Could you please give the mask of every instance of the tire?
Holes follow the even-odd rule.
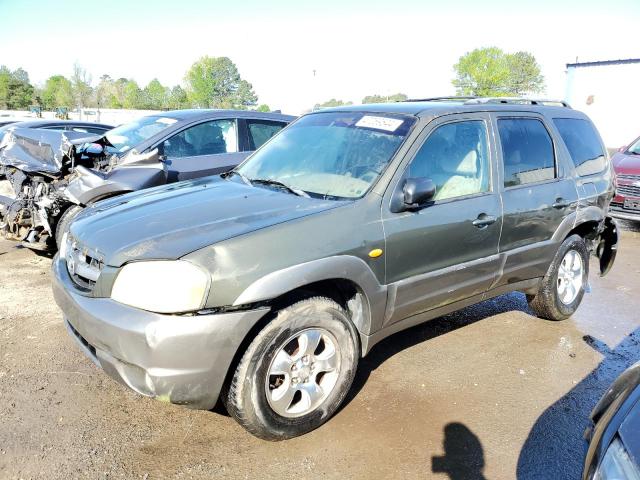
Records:
[[[59,249],[61,245],[62,239],[64,235],[68,230],[70,225],[73,220],[83,209],[83,207],[76,205],[72,205],[64,211],[64,212],[60,217],[55,230],[55,239],[57,248]]]
[[[559,321],[570,317],[577,309],[583,298],[588,280],[589,268],[589,256],[585,242],[579,235],[571,235],[562,243],[540,285],[538,292],[534,296],[526,295],[530,307],[538,317],[550,320]],[[577,274],[576,266],[580,261],[580,275]]]
[[[249,432],[262,439],[274,441],[287,439],[301,435],[313,430],[327,421],[341,405],[353,382],[359,357],[359,344],[356,330],[343,308],[334,301],[324,297],[314,297],[299,301],[278,311],[274,318],[260,331],[244,353],[222,397],[224,403],[230,415]],[[319,335],[320,339],[312,354],[304,345],[311,349]],[[273,373],[287,370],[283,375]],[[330,362],[336,367],[329,370]],[[306,365],[304,352],[308,353]]]

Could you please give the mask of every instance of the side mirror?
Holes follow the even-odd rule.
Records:
[[[406,209],[417,209],[423,206],[433,198],[436,192],[436,187],[432,180],[427,178],[408,178],[405,182],[403,188],[404,205]]]
[[[626,151],[628,146],[626,145],[621,146],[618,150],[618,152],[622,153]]]

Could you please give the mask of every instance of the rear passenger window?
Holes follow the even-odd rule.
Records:
[[[576,169],[578,176],[585,176],[602,172],[605,168],[606,164],[606,159],[605,154],[594,127],[590,122],[582,119],[572,119],[558,118],[553,120],[569,152]]]
[[[286,125],[282,123],[266,121],[254,120],[247,120],[247,124],[249,135],[249,147],[251,151],[256,150],[277,133]]]
[[[542,122],[536,119],[524,118],[498,119],[498,127],[502,148],[504,167],[504,187],[510,187],[555,179],[555,160],[553,144],[550,135]]]

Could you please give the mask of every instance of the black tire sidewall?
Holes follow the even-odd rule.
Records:
[[[554,307],[564,316],[570,316],[575,312],[581,303],[585,292],[588,281],[589,269],[589,255],[584,241],[580,236],[574,235],[566,239],[563,243],[554,261],[553,268],[553,273],[549,278],[553,285]],[[582,285],[575,299],[569,304],[565,304],[560,298],[557,286],[559,272],[559,268],[566,254],[571,250],[575,251],[580,255],[583,265]]]
[[[55,233],[55,237],[56,245],[58,249],[61,247],[60,243],[64,234],[68,229],[70,224],[73,220],[83,209],[83,207],[78,205],[71,205],[62,213],[56,226]]]
[[[352,324],[342,309],[332,307],[330,303],[318,303],[316,311],[310,310],[308,305],[302,307],[303,301],[279,312],[276,320],[265,327],[263,336],[251,352],[251,362],[247,370],[247,380],[251,383],[250,387],[244,389],[242,403],[251,410],[255,419],[264,431],[263,438],[274,438],[281,439],[294,437],[315,429],[332,416],[342,403],[351,386],[356,371],[358,358],[357,342]],[[294,418],[282,417],[272,410],[267,400],[266,381],[269,367],[273,358],[286,341],[299,332],[313,327],[327,330],[334,336],[338,344],[341,362],[340,373],[336,384],[327,398],[318,408],[306,415]]]

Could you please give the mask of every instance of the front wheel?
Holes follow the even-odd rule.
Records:
[[[332,416],[343,401],[353,381],[359,357],[356,330],[344,310],[332,300],[320,296],[300,301],[279,311],[274,319],[264,327],[246,350],[236,369],[227,391],[222,396],[229,413],[246,429],[257,437],[269,440],[280,440],[302,435],[320,426]]]
[[[563,242],[540,285],[538,292],[533,296],[527,296],[530,306],[537,316],[551,320],[563,320],[569,317],[576,311],[582,300],[588,280],[589,266],[589,255],[584,240],[579,235],[572,235]]]

